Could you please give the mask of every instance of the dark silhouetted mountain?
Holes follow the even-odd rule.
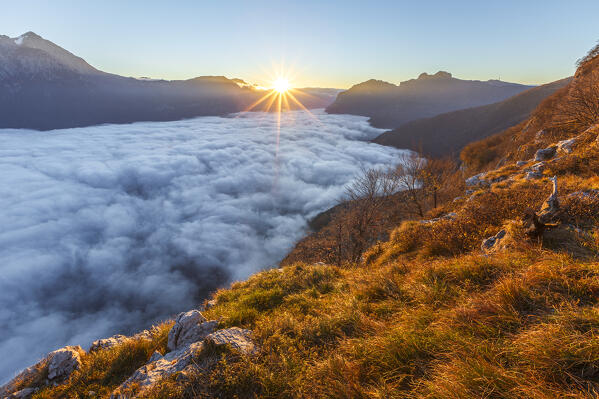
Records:
[[[539,104],[547,97],[570,82],[571,78],[567,78],[527,90],[506,100],[488,105],[470,108],[438,115],[434,117],[421,119],[409,122],[398,128],[384,133],[372,141],[384,145],[421,151],[426,155],[435,157],[458,154],[461,149],[470,142],[476,141],[502,131],[527,119]]]
[[[330,113],[343,113],[368,116],[372,125],[381,128],[394,128],[413,120],[437,115],[443,113],[471,107],[489,104],[503,100],[532,87],[524,85],[492,80],[486,82],[456,79],[448,72],[440,71],[433,75],[423,73],[416,79],[401,82],[399,86],[379,80],[370,80],[356,85],[344,92],[339,93],[334,103],[325,110]]]
[[[83,126],[106,123],[126,123],[138,121],[166,121],[208,115],[220,115],[242,111],[264,94],[239,79],[232,80],[222,76],[205,76],[187,80],[172,81],[143,78],[139,79],[106,73],[98,70],[79,57],[29,31],[16,39],[0,35],[0,128],[29,128],[42,130]],[[309,108],[324,108],[332,102],[337,92],[318,92],[325,89],[306,89],[300,100]],[[292,104],[291,110],[300,108]]]

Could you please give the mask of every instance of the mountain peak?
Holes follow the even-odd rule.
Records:
[[[16,45],[23,48],[34,49],[42,51],[63,65],[71,69],[81,73],[100,73],[96,69],[91,66],[81,58],[76,56],[63,48],[31,31],[29,31],[17,37],[8,39]]]
[[[444,71],[439,71],[433,75],[431,75],[425,72],[419,75],[418,79],[420,80],[429,79],[448,79],[452,78],[452,74],[448,72]]]

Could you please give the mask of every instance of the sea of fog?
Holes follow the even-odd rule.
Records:
[[[282,114],[279,141],[277,147],[277,118],[275,114],[250,113],[224,117],[202,117],[184,121],[101,126],[43,132],[11,129],[0,130],[0,364],[0,382],[4,382],[22,368],[34,363],[45,353],[71,343],[87,347],[95,339],[119,333],[131,333],[198,305],[210,292],[234,280],[244,279],[256,271],[275,266],[307,231],[306,220],[333,205],[361,167],[384,167],[396,162],[401,151],[367,142],[382,131],[368,126],[366,118],[344,115],[330,115],[318,110],[311,115],[300,111]]]

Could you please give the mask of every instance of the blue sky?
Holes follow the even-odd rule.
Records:
[[[534,84],[548,82],[573,74],[575,62],[599,39],[599,0],[489,1],[312,1],[122,1],[28,0],[23,2],[3,0],[0,4],[0,34],[15,36],[31,30],[81,56],[99,69],[123,75],[183,79],[201,75],[225,75],[267,85],[281,64],[293,72],[295,86],[347,87],[372,77],[396,83],[416,76],[420,73],[446,70],[463,79],[495,79]]]

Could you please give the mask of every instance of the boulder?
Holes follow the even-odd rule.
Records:
[[[80,346],[67,346],[50,353],[36,364],[24,370],[6,384],[0,388],[0,398],[29,398],[38,388],[49,385],[58,385],[66,381],[70,376],[72,372],[78,369],[81,365],[81,355],[85,353]]]
[[[481,245],[481,250],[485,252],[492,252],[498,249],[501,241],[506,235],[506,230],[502,229],[495,235],[484,240],[483,241]]]
[[[523,161],[517,161],[516,164],[517,167],[520,167],[524,166],[529,162]]]
[[[544,161],[545,161],[552,158],[556,154],[557,148],[558,147],[552,146],[554,147],[549,147],[544,149],[540,149],[536,151],[534,160],[537,162]]]
[[[207,336],[204,341],[205,343],[217,346],[229,345],[231,348],[244,354],[253,354],[257,351],[251,337],[252,331],[235,327],[230,328],[217,331]]]
[[[83,351],[80,346],[67,346],[51,353],[51,358],[48,365],[48,380],[52,383],[56,383],[65,381],[73,371],[79,368],[81,364],[81,354]]]
[[[201,313],[197,310],[191,310],[191,311],[180,313],[177,317],[174,325],[169,332],[167,346],[170,352],[190,344],[191,343],[203,340],[206,336],[214,331],[217,325],[217,321],[207,321]]]

